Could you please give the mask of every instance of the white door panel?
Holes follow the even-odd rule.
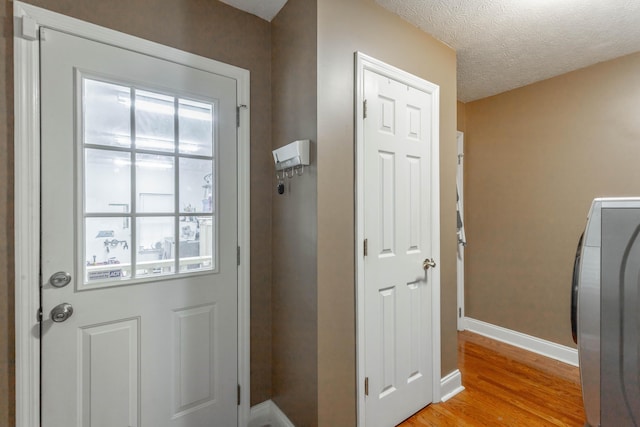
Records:
[[[42,425],[46,427],[73,426],[237,426],[237,225],[236,82],[229,78],[44,28],[41,35],[42,161],[42,303],[44,314],[42,326]],[[65,322],[53,323],[49,313],[59,303],[71,303],[74,312]],[[70,285],[56,289],[47,280],[56,271],[68,271],[72,277]],[[98,95],[93,105],[86,100],[92,90]],[[102,102],[109,96],[115,100],[110,107]]]
[[[431,95],[365,69],[364,74],[364,94],[367,104],[367,117],[364,122],[364,234],[368,243],[368,253],[364,261],[365,311],[365,368],[368,379],[368,394],[366,402],[366,426],[388,426],[395,425],[432,401],[431,296],[430,272],[423,270],[423,260],[431,257],[430,176],[431,128]]]

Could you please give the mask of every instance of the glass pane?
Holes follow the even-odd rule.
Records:
[[[209,213],[213,212],[215,201],[215,184],[213,172],[213,160],[207,160],[184,158],[180,158],[179,179],[180,208],[182,212],[200,212]]]
[[[99,282],[124,280],[131,278],[131,254],[130,247],[131,239],[130,218],[126,217],[116,218],[85,218],[85,283],[91,284]]]
[[[167,156],[143,154],[136,154],[136,188],[137,212],[154,213],[175,212],[174,185],[174,158]]]
[[[175,241],[174,234],[175,226],[174,217],[147,217],[137,219],[137,238],[138,246],[136,272],[137,278],[174,273],[175,271]]]
[[[214,269],[215,265],[214,246],[214,238],[215,228],[213,219],[209,217],[191,216],[182,217],[179,223],[180,237],[180,273]]]
[[[174,98],[172,97],[145,91],[136,91],[135,98],[136,148],[152,150],[173,152],[175,149],[175,138],[174,127],[175,117]]]
[[[179,138],[180,142],[179,147],[180,153],[189,154],[195,154],[205,156],[213,156],[213,106],[214,105],[181,99],[179,101]]]
[[[109,213],[114,212],[129,213],[131,201],[131,154],[115,151],[95,149],[85,149],[85,163],[84,167],[85,173],[84,183],[85,197],[85,208],[87,213]]]
[[[113,84],[87,79],[83,79],[84,137],[84,143],[110,146],[127,147],[131,146],[131,123],[130,106],[131,102],[130,93],[130,88]]]

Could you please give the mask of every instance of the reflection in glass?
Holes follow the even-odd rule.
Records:
[[[179,151],[183,154],[191,154],[205,156],[213,156],[213,105],[184,99],[179,99]]]
[[[137,251],[136,277],[146,277],[172,273],[175,272],[175,261],[174,234],[175,226],[174,217],[145,217],[137,219],[137,242],[138,246]]]
[[[102,282],[123,280],[131,278],[131,239],[130,218],[126,217],[109,218],[85,218],[85,243],[84,247],[85,273],[85,283],[89,284]]]
[[[84,244],[83,261],[84,283],[90,286],[110,286],[124,280],[152,278],[157,276],[215,270],[216,266],[216,214],[217,180],[215,176],[214,116],[216,112],[216,104],[183,99],[121,85],[83,78],[82,85],[82,163],[80,167],[84,212],[78,231]]]
[[[136,149],[143,149],[172,152],[175,150],[175,139],[174,128],[175,116],[174,97],[143,91],[135,91],[135,108],[136,144]]]
[[[131,92],[130,88],[109,83],[92,80],[84,78],[83,83],[83,123],[84,143],[89,144],[124,147],[129,147],[131,143],[130,97]]]
[[[210,213],[214,211],[216,189],[213,171],[213,160],[207,160],[184,158],[180,158],[179,171],[179,182],[180,206],[181,212],[201,212]]]
[[[136,154],[136,211],[146,213],[166,213],[175,211],[174,187],[174,158],[168,156],[145,154]]]
[[[94,149],[85,149],[85,176],[84,180],[85,208],[87,213],[109,213],[116,212],[129,213],[131,201],[131,154],[117,151]]]
[[[179,225],[180,235],[180,272],[190,272],[202,270],[211,270],[215,268],[214,239],[215,228],[212,217],[194,216],[185,216],[180,219]]]

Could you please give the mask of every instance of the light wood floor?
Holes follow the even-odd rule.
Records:
[[[430,405],[401,424],[400,427],[446,426],[583,426],[585,421],[579,380],[578,368],[499,342],[466,331],[459,333],[458,355],[464,390],[446,402]]]

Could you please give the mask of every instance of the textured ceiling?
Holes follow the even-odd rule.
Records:
[[[244,11],[255,15],[270,22],[274,18],[288,0],[221,0],[222,2]]]
[[[467,102],[499,93],[640,50],[640,1],[636,0],[375,0],[381,5],[457,50],[458,71],[457,75],[458,99]]]
[[[493,95],[597,63],[635,52],[640,51],[640,0],[374,0],[379,4],[455,49],[457,53],[457,77],[458,99],[467,102]],[[220,0],[226,3],[270,21],[288,0]]]

